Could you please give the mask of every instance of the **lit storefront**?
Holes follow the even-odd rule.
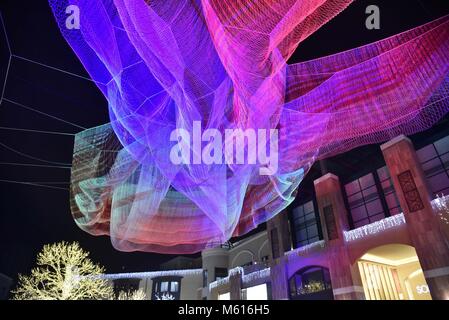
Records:
[[[268,300],[268,288],[267,284],[262,284],[242,289],[242,300]]]
[[[413,247],[405,245],[392,244],[379,247],[371,250],[360,258],[358,263],[366,300],[429,300],[431,297],[419,260]]]

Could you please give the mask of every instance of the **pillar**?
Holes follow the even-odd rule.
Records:
[[[431,193],[426,180],[421,166],[412,143],[407,137],[401,135],[382,145],[381,148],[388,168],[401,206],[403,210],[408,230],[412,243],[415,248],[428,285],[433,299],[449,299],[449,249],[444,240],[444,236],[439,226],[431,205]]]
[[[271,294],[273,300],[285,300],[289,299],[287,271],[287,258],[288,257],[284,256],[272,262],[270,273],[271,285]]]
[[[229,275],[230,291],[230,299],[233,300],[241,300],[242,280],[242,273],[240,272],[234,272]]]
[[[271,254],[272,261],[283,256],[285,252],[292,250],[291,237],[288,220],[287,212],[283,211],[271,219],[267,223],[267,233],[269,241],[269,245]]]
[[[214,281],[216,277],[215,272],[215,268],[228,268],[228,250],[224,248],[220,247],[214,248],[209,248],[202,251],[202,264],[203,272],[207,269],[207,279],[206,288],[209,288],[209,284]],[[218,297],[215,293],[209,292],[208,296],[208,300],[218,299]]]
[[[328,254],[329,268],[334,296],[335,300],[342,300],[346,299],[357,300],[361,300],[365,298],[360,275],[357,264],[352,265],[349,256],[348,249],[344,241],[343,231],[349,231],[348,217],[340,185],[339,178],[333,174],[329,173],[314,181],[315,190],[316,196],[324,238],[327,243],[328,249]]]

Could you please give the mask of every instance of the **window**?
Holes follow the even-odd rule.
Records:
[[[170,292],[178,292],[179,288],[179,282],[175,281],[171,282],[170,283]]]
[[[345,190],[348,202],[350,214],[355,228],[380,220],[384,218],[385,214],[381,199],[379,195],[375,180],[374,173],[370,173],[345,185]]]
[[[228,276],[228,272],[227,268],[215,268],[215,280],[219,280],[227,277]]]
[[[261,258],[261,262],[266,265],[267,265],[269,261],[269,257],[270,256],[266,255],[262,257]]]
[[[242,289],[242,300],[268,300],[268,293],[267,284],[262,284],[260,285],[259,285]]]
[[[206,287],[207,285],[208,276],[208,272],[207,269],[205,270],[203,270],[203,287]]]
[[[180,300],[181,282],[182,277],[178,276],[164,276],[162,277],[157,277],[152,279],[153,284],[152,289],[152,300]]]
[[[218,299],[219,300],[230,300],[230,294],[228,291],[227,293],[219,294]]]
[[[296,247],[299,247],[318,241],[320,238],[314,204],[312,200],[304,204],[297,207],[293,209],[292,213],[294,234],[294,240],[296,244]]]
[[[169,282],[161,282],[160,289],[161,292],[165,292],[169,291],[168,288],[168,286]]]
[[[429,186],[433,195],[442,194],[449,195],[449,135],[417,151],[418,157],[422,165],[424,173],[429,184]]]
[[[291,299],[304,300],[332,300],[333,298],[332,287],[330,277],[329,270],[325,268],[316,266],[312,266],[303,269],[295,273],[289,280],[289,290]]]

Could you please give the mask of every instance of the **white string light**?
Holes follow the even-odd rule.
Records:
[[[310,251],[314,251],[320,248],[324,248],[325,246],[325,242],[324,240],[321,240],[314,242],[300,247],[296,249],[286,252],[287,257],[291,257],[293,255],[298,255],[300,256],[310,252]]]
[[[271,273],[271,269],[269,267],[264,269],[256,271],[246,275],[243,275],[242,280],[243,284],[246,284],[251,283],[258,280],[265,279],[269,278]]]
[[[209,290],[228,284],[231,276],[233,276],[237,274],[241,274],[242,276],[242,280],[243,284],[247,284],[257,280],[264,279],[266,279],[270,277],[270,273],[271,271],[269,267],[256,271],[252,272],[248,274],[245,274],[244,269],[243,267],[235,267],[229,271],[229,276],[226,277],[215,281],[210,283],[209,286]]]
[[[125,273],[109,274],[105,274],[94,276],[103,279],[113,280],[117,279],[148,278],[152,278],[166,276],[184,276],[182,277],[202,275],[203,271],[202,269],[187,269],[185,270],[181,270],[161,271],[145,272]]]
[[[363,238],[372,235],[379,233],[384,231],[401,225],[406,224],[406,221],[403,213],[402,213],[389,217],[383,219],[367,225],[365,225],[356,229],[348,231],[343,231],[345,241],[348,242]]]

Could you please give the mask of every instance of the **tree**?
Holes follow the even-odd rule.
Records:
[[[113,288],[106,280],[97,276],[104,273],[104,268],[92,262],[89,258],[89,253],[81,248],[77,242],[72,243],[61,242],[56,244],[45,245],[43,249],[37,256],[37,266],[31,272],[31,276],[19,275],[19,280],[18,287],[13,292],[13,299],[18,300],[77,300],[100,299],[110,299],[113,295]]]

